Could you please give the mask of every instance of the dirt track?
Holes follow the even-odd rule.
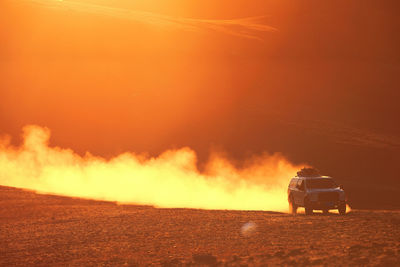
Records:
[[[168,266],[195,265],[219,265],[223,266],[262,265],[370,265],[392,266],[400,265],[400,211],[354,211],[344,217],[336,214],[307,216],[300,214],[295,216],[271,212],[221,211],[192,210],[188,209],[158,209],[150,207],[119,205],[112,203],[75,199],[64,197],[41,195],[12,188],[0,187],[0,266],[24,265],[73,266],[139,266],[151,264]],[[248,232],[241,231],[242,227],[250,221],[254,223]]]

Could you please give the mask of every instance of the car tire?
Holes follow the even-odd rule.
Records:
[[[338,211],[340,215],[345,215],[346,213],[346,204],[340,204],[338,208]]]
[[[306,198],[304,201],[305,214],[307,215],[311,215],[313,214],[313,210],[310,206],[308,199]]]
[[[297,213],[297,208],[298,208],[294,201],[293,197],[291,195],[289,198],[289,209],[290,213],[295,214]]]
[[[306,205],[305,210],[306,215],[312,215],[313,213],[313,209],[309,207],[308,208]]]

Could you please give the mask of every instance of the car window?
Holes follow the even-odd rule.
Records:
[[[321,179],[312,179],[307,181],[307,188],[312,189],[327,189],[334,188],[338,187],[336,183],[331,179],[325,178]]]
[[[304,191],[304,180],[298,180],[297,187],[298,189]]]

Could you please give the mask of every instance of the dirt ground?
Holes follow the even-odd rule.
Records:
[[[0,266],[129,266],[158,265],[165,266],[206,265],[229,266],[322,265],[356,265],[400,266],[400,211],[366,211],[356,210],[344,216],[316,214],[311,216],[255,211],[218,211],[183,209],[158,209],[146,206],[118,205],[114,203],[35,194],[36,193],[0,186]]]

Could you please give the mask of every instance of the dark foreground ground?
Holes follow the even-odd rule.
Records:
[[[0,187],[0,266],[30,266],[35,265],[58,266],[139,266],[151,264],[169,266],[194,265],[244,266],[249,265],[352,265],[369,265],[392,266],[400,265],[400,211],[354,211],[342,217],[336,214],[307,216],[300,214],[295,216],[271,212],[217,211],[182,209],[158,209],[150,207],[119,205],[112,203],[43,195],[6,187]],[[248,232],[243,232],[243,225],[253,225]]]

